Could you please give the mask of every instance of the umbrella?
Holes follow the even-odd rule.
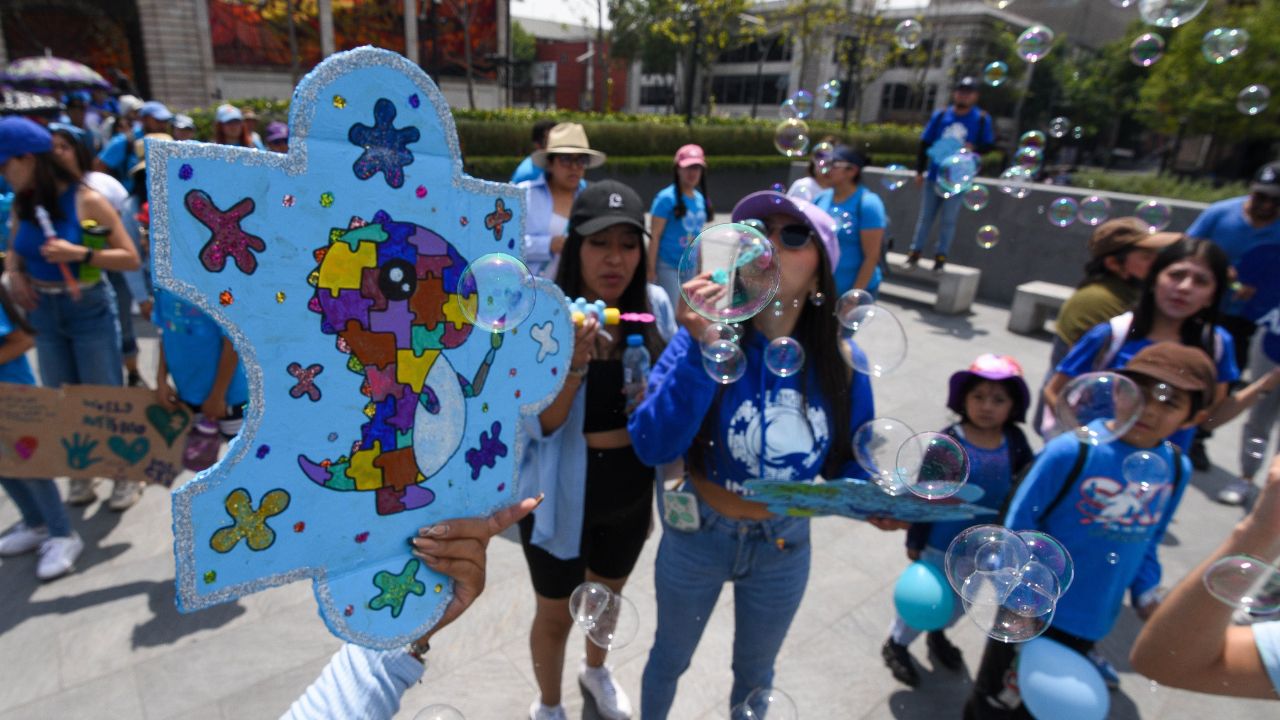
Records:
[[[0,92],[0,116],[7,115],[40,115],[51,116],[59,114],[63,109],[63,104],[55,97],[17,90],[5,89]]]
[[[6,66],[0,80],[16,87],[64,90],[87,88],[111,89],[111,85],[97,72],[85,65],[71,60],[50,56],[38,56],[15,60]]]

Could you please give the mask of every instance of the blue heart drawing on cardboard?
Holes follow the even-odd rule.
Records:
[[[128,464],[133,465],[143,459],[149,452],[149,441],[144,437],[139,437],[130,442],[119,436],[112,436],[108,441],[108,447],[114,454],[125,460]]]

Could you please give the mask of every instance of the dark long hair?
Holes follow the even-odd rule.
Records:
[[[571,225],[562,251],[555,281],[570,301],[583,295],[581,248],[586,239]],[[642,232],[636,228],[640,251],[640,261],[630,281],[618,301],[618,309],[624,313],[651,313],[648,297],[646,266],[646,251]],[[641,334],[645,339],[645,344],[650,354],[651,360],[655,361],[666,345],[658,333],[654,323],[623,321],[618,326],[623,338],[631,334]]]
[[[843,360],[838,345],[840,327],[831,304],[816,305],[806,302],[792,334],[806,351],[807,361],[814,371],[802,373],[800,380],[800,389],[807,407],[810,390],[816,390],[827,401],[830,426],[830,447],[822,472],[828,478],[839,477],[842,468],[852,456],[850,417],[851,389],[850,368]],[[724,389],[722,385],[687,453],[690,465],[701,471],[704,478],[710,478],[708,450],[725,453],[725,444],[714,442],[719,434],[719,415]],[[819,246],[818,291],[826,298],[837,297],[832,265],[815,232],[811,234],[811,241]],[[752,322],[745,322],[741,341],[745,345],[757,332]],[[810,381],[816,377],[817,388],[810,388]]]
[[[48,211],[52,220],[60,220],[64,218],[59,201],[59,184],[73,186],[79,183],[79,178],[61,166],[54,158],[50,152],[32,154],[36,160],[33,181],[33,187],[16,194],[15,203],[19,219],[28,222],[36,222],[35,207],[42,206]]]
[[[64,128],[51,129],[51,134],[61,136],[70,143],[74,151],[75,160],[80,173],[82,176],[93,170],[93,153],[89,146],[83,142],[71,131]]]
[[[676,197],[673,216],[678,219],[682,219],[687,213],[683,192],[681,187],[678,166],[673,166],[673,185]],[[703,165],[698,186],[698,190],[703,196],[706,208],[706,218],[708,222],[714,219],[715,211],[707,188],[707,168]]]
[[[1180,339],[1183,344],[1203,349],[1211,357],[1215,357],[1214,334],[1218,319],[1218,308],[1229,283],[1229,260],[1225,252],[1211,240],[1184,236],[1161,251],[1153,262],[1144,284],[1142,294],[1134,311],[1134,316],[1129,333],[1129,339],[1143,338],[1150,332],[1156,315],[1155,288],[1159,274],[1169,266],[1186,259],[1199,259],[1207,264],[1216,280],[1211,303],[1205,308],[1184,320],[1180,329]]]

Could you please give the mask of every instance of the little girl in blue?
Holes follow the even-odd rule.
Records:
[[[961,416],[959,421],[942,431],[960,441],[970,460],[969,483],[985,491],[978,503],[997,511],[1010,493],[1013,478],[1031,462],[1033,454],[1019,423],[1024,422],[1031,397],[1020,366],[1012,357],[984,353],[968,369],[951,375],[947,408]],[[990,517],[971,520],[913,524],[906,535],[907,557],[913,561],[921,560],[943,570],[946,550],[956,535],[972,525],[990,521]],[[889,636],[881,650],[884,662],[898,680],[914,688],[920,681],[907,647],[920,633],[896,615]],[[927,634],[928,649],[937,662],[950,670],[959,670],[964,666],[961,654],[940,629]],[[957,596],[949,628],[963,613],[963,608]]]
[[[706,194],[707,164],[703,149],[694,143],[678,148],[674,158],[674,182],[657,193],[650,208],[651,247],[648,253],[648,281],[662,287],[673,301],[680,299],[679,264],[685,250],[707,222],[714,218],[714,209]]]
[[[37,577],[42,580],[51,580],[69,572],[83,549],[83,542],[70,526],[70,521],[56,485],[52,479],[17,479],[0,477],[0,484],[13,501],[21,516],[21,521],[0,536],[0,557],[11,557],[38,550]],[[16,311],[4,287],[0,283],[0,382],[35,386],[35,381],[25,353],[34,346],[34,330]]]

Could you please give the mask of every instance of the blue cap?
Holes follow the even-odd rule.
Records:
[[[215,121],[219,123],[226,123],[243,119],[243,114],[238,108],[230,104],[222,104],[216,109],[215,116]]]
[[[162,122],[168,122],[173,119],[173,114],[164,104],[158,101],[150,101],[143,103],[138,112],[141,117],[149,117]]]
[[[644,336],[641,334],[628,334],[626,342],[629,347],[635,347],[643,345],[644,341]]]
[[[51,135],[48,130],[31,120],[20,117],[8,117],[0,120],[0,164],[7,162],[10,158],[25,154],[50,152],[52,148]]]

